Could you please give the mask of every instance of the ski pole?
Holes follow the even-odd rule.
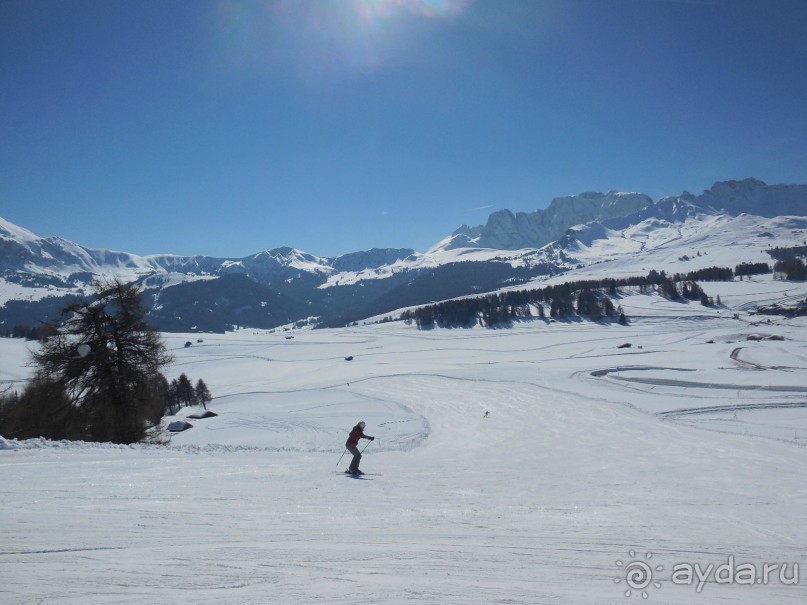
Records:
[[[347,452],[347,448],[345,448],[345,449],[340,457],[338,462],[337,462],[336,466],[340,466],[339,465],[342,459],[343,458],[345,453]]]

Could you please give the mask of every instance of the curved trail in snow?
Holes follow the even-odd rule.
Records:
[[[646,367],[642,366],[613,368],[592,371],[591,375],[597,377],[608,377],[613,380],[657,386],[666,386],[686,388],[720,389],[738,391],[759,391],[782,392],[807,393],[807,387],[786,385],[743,385],[723,383],[689,381],[661,378],[642,378],[622,376],[611,376],[614,372],[627,371],[638,371],[655,370],[696,372],[694,369]]]
[[[657,415],[663,418],[677,418],[685,416],[719,413],[725,413],[750,410],[792,409],[795,408],[807,408],[807,401],[803,402],[758,403],[714,406],[673,410],[657,413]]]

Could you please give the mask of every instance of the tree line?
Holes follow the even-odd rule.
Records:
[[[172,361],[158,333],[147,325],[139,287],[113,280],[99,284],[89,300],[76,300],[64,308],[58,320],[47,325],[46,336],[30,355],[35,372],[21,392],[6,393],[0,396],[0,435],[20,439],[36,437],[129,444],[155,437],[163,416],[185,405],[201,402],[205,405],[211,398],[209,391],[201,378],[194,389],[185,374],[170,383],[160,370]]]
[[[204,409],[207,409],[207,405],[212,399],[211,394],[203,379],[199,378],[195,387],[192,383],[191,379],[183,372],[178,378],[174,379],[167,385],[166,396],[167,411],[169,415],[175,414],[183,406],[189,406],[202,405]]]
[[[10,329],[0,329],[0,337],[11,338],[23,338],[30,341],[42,340],[46,335],[47,330],[44,326],[32,327],[21,325],[16,325]]]
[[[768,263],[762,262],[756,263],[743,263],[735,267],[735,276],[740,277],[762,274],[767,274],[771,273],[771,267]]]
[[[734,269],[716,266],[670,275],[663,271],[650,270],[647,275],[616,279],[580,280],[538,289],[516,290],[481,296],[449,300],[402,312],[401,319],[415,321],[421,328],[440,327],[468,327],[479,323],[489,327],[501,325],[522,318],[533,317],[532,308],[536,311],[539,318],[546,319],[547,310],[551,318],[566,318],[575,314],[597,321],[618,316],[620,322],[626,321],[624,314],[609,298],[616,296],[618,288],[634,287],[645,293],[649,288],[655,289],[663,296],[671,300],[697,300],[704,306],[721,305],[720,297],[711,298],[697,282],[733,281],[735,277],[741,277],[774,273],[774,277],[790,280],[807,280],[807,266],[797,255],[807,254],[807,246],[783,249],[779,248],[767,251],[775,258],[780,258],[773,267],[763,262],[737,264]]]
[[[790,247],[776,247],[766,251],[774,260],[785,261],[790,261],[807,257],[807,246],[794,246]]]
[[[786,248],[779,247],[770,249],[766,252],[777,261],[774,265],[774,277],[779,277],[786,280],[801,281],[807,279],[807,265],[805,265],[804,258],[807,258],[807,246],[784,247]]]
[[[436,326],[443,327],[467,327],[479,324],[489,327],[502,325],[517,319],[534,317],[533,308],[540,319],[553,318],[566,318],[576,315],[586,317],[594,321],[613,319],[625,324],[627,320],[622,309],[614,304],[610,297],[616,297],[619,288],[635,287],[644,292],[651,288],[658,290],[664,296],[672,300],[688,299],[698,300],[705,305],[716,304],[695,281],[705,277],[727,279],[732,273],[731,269],[715,268],[671,276],[662,271],[651,270],[647,275],[617,279],[581,280],[534,289],[515,290],[482,296],[450,300],[405,311],[400,318],[415,321],[419,327],[426,329]]]
[[[799,258],[797,258],[790,260],[783,260],[777,261],[774,265],[774,277],[778,276],[789,281],[802,281],[807,279],[807,266],[803,260]]]

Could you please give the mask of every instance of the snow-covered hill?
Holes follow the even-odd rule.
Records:
[[[585,266],[574,273],[582,276],[604,271],[598,264],[606,263],[609,275],[617,277],[640,274],[651,269],[675,271],[683,273],[714,266],[733,268],[742,263],[773,263],[772,258],[765,252],[773,247],[803,246],[807,240],[807,217],[776,217],[768,219],[744,214],[736,217],[720,214],[716,215],[702,215],[679,222],[656,217],[647,218],[636,224],[617,231],[602,225],[570,230],[564,241],[567,254]],[[599,232],[600,237],[595,237],[591,231]]]
[[[764,318],[747,313],[756,305],[807,298],[805,283],[777,281],[769,275],[719,284],[724,307],[709,309],[627,289],[619,294],[630,324],[528,320],[505,330],[420,330],[403,322],[297,332],[295,338],[252,330],[216,335],[165,334],[175,360],[167,374],[204,378],[213,394],[216,417],[192,421],[193,429],[174,435],[168,447],[0,440],[0,561],[0,601],[9,603],[156,604],[349,603],[466,605],[496,603],[621,604],[637,600],[664,605],[701,603],[797,605],[806,599],[807,474],[807,319]],[[338,474],[346,432],[360,419],[376,439],[367,446],[361,466],[369,474],[361,481]],[[23,340],[0,339],[0,382],[28,376]],[[585,268],[591,275],[607,275],[631,256]]]

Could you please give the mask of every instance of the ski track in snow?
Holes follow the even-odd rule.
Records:
[[[170,371],[204,379],[216,398],[210,405],[218,417],[191,421],[195,428],[173,436],[170,446],[124,446],[12,440],[0,456],[0,602],[89,604],[178,603],[443,603],[448,604],[625,603],[625,569],[615,563],[652,552],[663,588],[648,587],[648,603],[801,603],[807,599],[807,578],[794,587],[774,581],[760,587],[707,583],[702,592],[670,582],[672,565],[683,562],[720,565],[732,554],[738,562],[799,564],[806,570],[807,512],[807,412],[803,377],[807,355],[807,320],[775,319],[765,326],[653,297],[625,297],[632,325],[524,321],[508,330],[436,330],[422,333],[401,323],[301,333],[286,341],[282,334],[203,335],[204,342],[184,349],[188,335],[166,335],[177,360]],[[347,455],[337,464],[347,432],[361,418],[376,440],[367,444],[361,468],[381,475],[349,482],[335,472],[347,466]],[[746,341],[762,329],[785,340]]]

